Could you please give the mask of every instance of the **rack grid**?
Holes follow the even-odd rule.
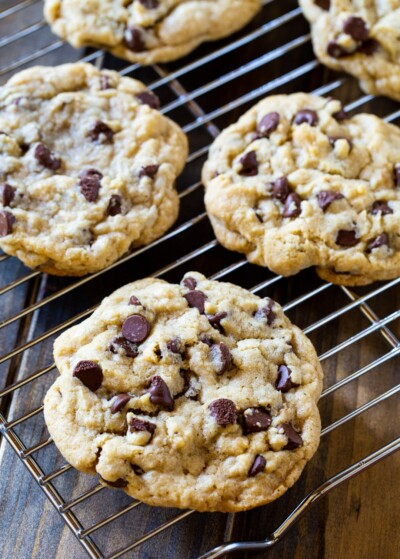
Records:
[[[272,92],[296,91],[298,86],[321,95],[336,95],[345,102],[348,112],[370,106],[390,123],[400,119],[400,111],[394,102],[379,100],[359,92],[348,97],[356,88],[351,78],[332,76],[313,57],[308,30],[295,1],[264,0],[262,12],[251,25],[233,37],[220,42],[203,46],[187,58],[167,66],[156,65],[146,68],[116,60],[102,51],[88,51],[82,59],[142,80],[162,98],[161,112],[176,120],[188,134],[191,146],[187,168],[177,185],[183,210],[176,226],[160,239],[129,254],[105,270],[84,278],[68,280],[49,278],[37,271],[28,271],[6,255],[1,255],[2,266],[10,268],[10,282],[0,288],[0,297],[10,297],[20,289],[25,305],[0,322],[2,346],[10,339],[14,342],[0,358],[0,371],[6,377],[0,386],[0,431],[91,558],[114,559],[127,555],[195,513],[187,511],[161,516],[163,521],[133,540],[125,533],[126,542],[118,549],[110,550],[96,542],[96,535],[131,512],[145,508],[141,502],[122,498],[119,492],[113,492],[112,505],[99,520],[85,522],[82,510],[97,495],[110,490],[77,472],[62,461],[43,426],[42,401],[44,393],[55,377],[55,367],[48,356],[55,335],[89,315],[104,296],[120,283],[109,273],[128,274],[131,282],[145,274],[176,280],[188,269],[206,269],[211,278],[236,281],[261,296],[277,292],[285,299],[283,308],[290,316],[322,297],[329,300],[329,310],[318,317],[316,312],[304,312],[306,322],[300,325],[316,344],[323,366],[357,345],[378,336],[384,341],[375,343],[370,361],[326,386],[322,401],[400,356],[398,329],[400,310],[389,306],[400,285],[400,279],[357,289],[335,286],[317,279],[312,271],[300,274],[299,279],[283,278],[251,265],[243,258],[223,250],[214,239],[203,208],[199,172],[210,143],[222,128],[259,99]],[[4,28],[14,30],[0,38],[0,63],[5,49],[11,54],[0,68],[0,84],[14,72],[33,63],[58,63],[76,59],[76,52],[50,34],[41,15],[41,0],[7,1],[0,15],[0,37]],[[399,436],[324,481],[315,477],[316,486],[286,517],[283,522],[262,541],[230,542],[235,515],[227,515],[226,542],[201,555],[201,559],[221,557],[230,552],[263,551],[280,541],[297,520],[320,498],[335,487],[400,449]],[[323,427],[322,438],[400,392],[400,384],[396,384]],[[339,319],[348,317],[352,323],[354,314],[362,315],[354,321],[358,327],[338,343],[325,346]],[[80,297],[94,304],[68,315],[68,303]],[[62,481],[71,471],[84,489],[77,491]],[[390,310],[382,316],[374,303],[383,297]],[[22,393],[30,393],[29,405],[18,405]],[[37,370],[31,368],[30,362],[41,363]],[[30,41],[39,46],[32,53]],[[171,250],[176,252],[176,258],[170,259]],[[163,265],[154,270],[154,261]],[[88,297],[88,289],[96,292]]]

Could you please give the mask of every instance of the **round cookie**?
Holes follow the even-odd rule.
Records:
[[[45,0],[45,16],[54,33],[71,43],[74,47],[91,46],[107,49],[117,57],[142,64],[150,64],[175,60],[190,52],[203,42],[216,40],[231,34],[243,27],[251,20],[261,7],[261,0],[61,0]]]
[[[321,392],[322,370],[311,342],[283,313],[281,307],[269,298],[262,299],[233,284],[210,281],[198,273],[188,273],[178,286],[156,279],[144,279],[122,287],[105,300],[89,319],[63,333],[55,342],[54,355],[60,375],[45,397],[44,412],[49,431],[60,451],[73,466],[87,473],[98,473],[108,485],[123,488],[128,494],[149,504],[209,511],[240,511],[267,503],[280,496],[294,483],[318,446],[321,422],[316,404]]]
[[[331,68],[348,72],[358,78],[361,86],[366,92],[377,95],[382,94],[400,101],[400,44],[398,39],[400,26],[400,0],[387,0],[383,2],[374,1],[366,2],[356,2],[352,0],[298,0],[312,28],[312,37],[315,54],[322,63]]]
[[[372,115],[363,113],[348,119],[339,101],[299,93],[290,95],[271,96],[258,103],[235,123],[222,132],[211,147],[203,171],[206,208],[219,242],[226,247],[246,254],[249,261],[269,268],[276,273],[288,276],[314,264],[321,277],[338,284],[359,285],[397,277],[400,273],[400,242],[399,227],[400,205],[400,129]]]
[[[27,266],[58,275],[82,275],[100,270],[114,262],[132,247],[147,244],[161,235],[175,222],[180,203],[173,183],[184,167],[188,149],[186,136],[179,127],[157,111],[158,99],[139,82],[107,70],[100,71],[90,64],[75,63],[54,67],[36,67],[20,72],[0,88],[0,247],[8,254],[18,256]]]

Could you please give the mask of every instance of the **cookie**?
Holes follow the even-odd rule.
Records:
[[[400,275],[400,129],[372,115],[363,113],[349,119],[339,101],[301,93],[267,97],[246,113],[235,123],[222,132],[211,147],[203,171],[206,208],[219,242],[227,248],[244,253],[249,261],[269,268],[275,273],[288,276],[310,266],[316,266],[320,277],[339,284],[358,285],[394,278]]]
[[[261,0],[131,0],[127,2],[120,0],[45,0],[45,17],[54,32],[75,47],[90,46],[107,49],[117,57],[142,64],[150,64],[175,60],[190,52],[203,42],[216,40],[231,34],[244,26],[251,20],[261,7]]]
[[[294,483],[319,444],[320,420],[316,403],[321,392],[322,370],[311,342],[283,313],[281,307],[269,298],[262,299],[233,284],[210,281],[198,273],[188,273],[178,286],[158,279],[140,280],[120,288],[104,301],[91,317],[62,334],[55,342],[54,355],[60,375],[45,397],[44,414],[52,439],[66,459],[80,471],[100,475],[106,485],[122,488],[130,495],[149,504],[207,511],[239,511],[267,503],[280,496]]]
[[[29,267],[57,275],[82,275],[100,270],[114,262],[132,247],[147,244],[161,235],[175,222],[180,203],[173,183],[184,166],[188,149],[186,137],[180,128],[157,110],[158,100],[142,83],[107,70],[100,71],[88,64],[76,63],[51,68],[36,67],[20,72],[0,88],[0,247],[8,254],[17,256]]]
[[[325,65],[336,70],[342,70],[358,78],[364,91],[373,94],[382,94],[400,101],[400,44],[398,39],[400,24],[400,0],[360,2],[352,0],[299,0],[305,16],[311,24],[313,45],[317,57]]]

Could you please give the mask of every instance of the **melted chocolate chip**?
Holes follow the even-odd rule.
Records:
[[[147,391],[150,395],[150,401],[154,404],[159,406],[164,409],[171,411],[174,407],[174,401],[172,397],[169,389],[167,385],[163,379],[159,376],[153,376],[151,379],[151,384]]]
[[[146,46],[144,37],[143,32],[141,28],[136,26],[128,26],[125,31],[124,35],[125,43],[128,48],[134,52],[142,52],[146,50]]]
[[[125,406],[129,401],[131,397],[129,394],[125,393],[120,393],[113,398],[112,404],[110,410],[111,408],[111,413],[114,414],[118,412],[125,407]]]
[[[288,439],[288,443],[284,448],[284,450],[293,450],[301,446],[302,446],[303,442],[302,438],[298,432],[289,424],[285,423],[281,423],[279,427],[283,430]]]
[[[109,343],[108,348],[113,354],[118,354],[120,350],[128,357],[133,358],[139,354],[137,345],[129,341],[123,337],[120,336],[115,338]]]
[[[314,0],[314,3],[322,9],[326,11],[329,11],[330,7],[330,0]]]
[[[192,290],[185,294],[184,295],[184,296],[187,301],[189,306],[193,308],[193,307],[198,309],[200,313],[200,314],[204,314],[206,295],[201,291],[196,290]]]
[[[181,341],[179,338],[175,337],[168,341],[167,341],[166,345],[167,349],[173,353],[177,354],[181,354],[183,350],[182,346]]]
[[[331,137],[333,136],[328,136],[328,139],[332,147],[334,147],[337,140],[346,140],[349,146],[349,150],[350,152],[353,147],[353,142],[349,139],[345,137],[341,136]]]
[[[97,200],[98,194],[101,184],[101,180],[103,177],[102,173],[101,173],[95,169],[87,169],[81,173],[79,183],[80,188],[82,193],[86,200],[90,202],[94,202]]]
[[[266,459],[261,455],[256,455],[256,456],[248,472],[248,477],[253,477],[262,472],[265,470],[266,463]]]
[[[131,417],[129,421],[129,429],[130,433],[147,431],[148,432],[152,435],[154,434],[156,428],[156,424],[135,417]]]
[[[77,378],[88,388],[94,393],[101,385],[103,380],[103,374],[102,369],[98,363],[86,360],[78,362],[73,371],[73,376]]]
[[[332,116],[336,121],[341,122],[349,118],[347,113],[346,112],[342,107],[340,110],[334,113],[332,113]]]
[[[382,246],[389,246],[389,241],[388,236],[386,233],[382,233],[373,240],[367,245],[367,253],[369,253],[374,249],[378,248]]]
[[[139,178],[143,177],[145,176],[150,178],[154,178],[159,168],[159,165],[154,164],[154,165],[143,166],[139,171]]]
[[[147,105],[156,110],[160,109],[160,102],[157,96],[154,94],[148,91],[144,91],[135,95],[138,100],[143,104]]]
[[[114,132],[108,125],[101,121],[96,121],[92,129],[88,133],[88,135],[93,142],[100,143],[112,143],[113,139]]]
[[[276,317],[276,315],[272,309],[274,302],[272,299],[267,298],[265,300],[266,302],[265,306],[264,306],[260,308],[256,311],[255,312],[253,316],[257,319],[266,320],[268,327],[272,324]]]
[[[231,366],[232,358],[230,351],[226,345],[222,342],[218,344],[214,344],[211,348],[210,352],[211,358],[215,366],[216,372],[217,374],[221,374],[228,370]]]
[[[359,242],[359,238],[357,236],[355,231],[353,230],[339,230],[336,239],[336,244],[337,244],[344,247],[350,247],[354,246]]]
[[[366,23],[361,17],[354,16],[350,16],[344,21],[343,26],[343,31],[357,41],[364,41],[368,39],[369,33]]]
[[[380,46],[379,42],[372,38],[365,41],[358,47],[357,51],[369,56],[373,54],[378,50]]]
[[[113,194],[115,195],[111,195],[106,211],[107,216],[114,216],[120,214],[121,214],[122,209],[121,211],[122,200],[121,196],[117,194]]]
[[[139,299],[136,296],[132,295],[129,300],[129,305],[141,305],[141,303]]]
[[[4,211],[0,211],[0,237],[6,236],[12,232],[14,221],[15,223],[15,218],[13,214],[11,212],[3,210]]]
[[[136,343],[142,343],[148,336],[150,332],[150,325],[146,318],[139,314],[134,314],[125,319],[122,326],[122,334],[124,338],[131,342]]]
[[[121,478],[120,478],[115,481],[110,481],[106,480],[103,478],[101,478],[105,484],[106,483],[109,487],[110,486],[114,488],[123,488],[127,486],[128,484],[129,483],[125,480]]]
[[[255,407],[247,408],[243,414],[243,426],[245,434],[255,433],[267,430],[270,425],[272,420],[270,412],[264,407],[260,406],[261,407]]]
[[[51,170],[58,170],[61,166],[61,159],[56,157],[52,151],[46,146],[42,142],[35,147],[34,156],[39,163],[43,166]]]
[[[291,369],[285,365],[280,365],[278,368],[278,375],[277,380],[275,384],[276,389],[284,393],[288,392],[290,389],[300,386],[297,384],[292,382],[291,377]]]
[[[192,277],[187,277],[182,280],[182,284],[187,288],[190,290],[195,290],[197,283],[196,279]]]
[[[139,476],[143,475],[145,473],[143,469],[139,466],[135,464],[131,464],[131,467],[135,474]]]
[[[287,218],[292,217],[296,217],[300,215],[301,211],[301,199],[297,193],[293,192],[288,195],[286,199],[282,215]]]
[[[304,109],[297,112],[294,118],[294,124],[299,125],[303,123],[305,123],[311,126],[316,126],[319,120],[316,111],[309,109]]]
[[[263,117],[257,125],[257,132],[259,137],[264,137],[269,138],[272,132],[276,130],[279,124],[280,120],[280,115],[276,112],[270,112]]]
[[[247,177],[254,176],[258,174],[258,164],[255,151],[251,151],[246,153],[239,159],[239,163],[242,165],[242,169],[239,172],[239,174]]]
[[[224,335],[225,333],[223,326],[221,324],[221,320],[222,320],[227,317],[227,312],[219,312],[214,315],[207,315],[208,320],[211,326],[219,331],[220,333]]]
[[[14,200],[15,194],[16,189],[10,185],[6,183],[0,185],[0,202],[1,202],[3,206],[9,206],[12,201]]]
[[[287,177],[283,176],[274,181],[272,184],[272,189],[271,193],[272,197],[281,201],[284,202],[290,193],[290,189]]]
[[[222,398],[223,399],[218,399],[210,403],[209,407],[211,414],[215,419],[218,425],[225,426],[231,424],[235,424],[237,420],[237,411],[234,402],[228,399]]]
[[[317,201],[320,208],[324,211],[336,200],[343,199],[344,197],[340,192],[328,191],[320,191],[317,195]]]
[[[380,213],[383,215],[392,214],[393,214],[393,210],[389,207],[388,203],[384,201],[375,201],[372,206],[371,213],[372,215],[376,215]]]
[[[159,5],[159,0],[137,0],[147,9],[156,9]]]
[[[350,55],[349,54],[343,47],[334,40],[332,40],[328,42],[328,43],[326,51],[329,56],[335,58],[340,58],[346,56]]]

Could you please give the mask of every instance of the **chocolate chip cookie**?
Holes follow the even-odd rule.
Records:
[[[317,57],[325,65],[336,70],[343,70],[353,75],[359,79],[362,88],[367,92],[373,94],[383,94],[400,101],[400,44],[399,40],[400,18],[400,0],[357,2],[353,0],[298,0],[305,14],[311,24],[313,45]]]
[[[188,273],[178,286],[157,279],[144,279],[125,286],[106,298],[90,318],[62,334],[55,342],[54,355],[60,375],[46,395],[44,413],[51,436],[66,459],[80,471],[99,474],[105,484],[124,489],[128,494],[149,504],[209,511],[239,511],[267,503],[283,494],[296,480],[319,444],[320,420],[316,403],[321,391],[322,371],[313,346],[305,335],[289,321],[278,304],[269,298],[262,299],[235,285],[208,280],[199,273]]]
[[[58,275],[82,275],[100,270],[115,261],[131,247],[147,244],[163,234],[174,222],[178,214],[179,202],[174,182],[184,166],[187,153],[187,139],[181,129],[158,111],[158,100],[142,83],[106,70],[100,71],[91,65],[77,63],[51,68],[37,67],[22,71],[0,88],[0,247],[8,254],[18,256],[27,266]]]
[[[288,276],[314,264],[321,278],[344,285],[359,285],[400,276],[400,129],[373,115],[363,113],[349,119],[339,101],[299,93],[297,94],[272,96],[263,100],[242,116],[239,121],[222,132],[211,147],[203,172],[206,207],[217,238],[227,248],[245,253],[249,261],[269,268],[276,273]]]
[[[45,16],[54,33],[71,43],[74,47],[91,46],[108,49],[115,56],[143,64],[172,61],[185,55],[205,41],[213,41],[231,34],[246,25],[254,16],[261,7],[261,0],[83,0],[45,0]]]

